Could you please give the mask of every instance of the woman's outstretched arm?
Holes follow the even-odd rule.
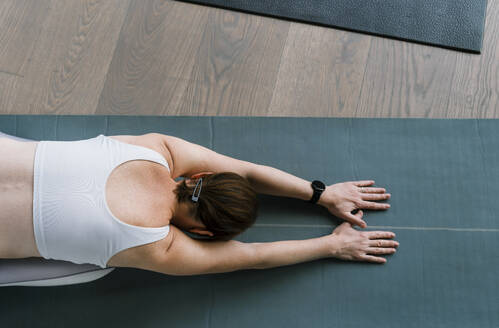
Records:
[[[383,263],[387,260],[379,255],[394,254],[399,243],[390,239],[396,235],[391,232],[381,231],[363,232],[353,229],[349,223],[343,223],[334,230],[332,234],[314,239],[270,242],[266,243],[244,243],[236,241],[203,241],[192,239],[176,228],[171,226],[172,237],[169,247],[162,253],[156,254],[140,268],[172,275],[191,275],[228,272],[247,269],[262,269],[288,265],[324,258],[336,258],[345,260],[364,261],[378,263]]]
[[[237,173],[246,178],[259,193],[309,200],[313,193],[310,182],[278,169],[232,158],[215,152],[199,145],[191,143],[179,138],[159,134],[155,134],[160,140],[166,152],[171,156],[173,164],[173,177],[184,176],[188,177],[194,174],[202,172],[220,172],[229,171]],[[357,181],[340,183],[329,185],[320,197],[318,203],[328,209],[332,214],[353,224],[365,227],[366,223],[362,219],[363,213],[362,209],[377,210],[387,210],[391,205],[377,202],[391,198],[384,188],[373,188],[374,181]],[[352,213],[355,209],[357,212]]]

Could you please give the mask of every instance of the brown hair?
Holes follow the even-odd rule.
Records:
[[[214,234],[213,239],[222,240],[229,240],[245,230],[255,222],[257,215],[258,206],[256,192],[246,179],[235,173],[229,172],[225,172],[208,175],[203,177],[201,193],[197,202],[192,202],[191,198],[195,187],[186,184],[185,180],[178,184],[174,191],[179,203],[187,203],[190,209],[191,215],[197,220],[203,223],[207,229]]]

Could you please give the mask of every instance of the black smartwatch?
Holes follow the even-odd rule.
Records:
[[[322,193],[326,188],[325,184],[322,182],[318,180],[314,180],[311,184],[313,191],[313,195],[311,199],[308,201],[311,203],[317,203]]]

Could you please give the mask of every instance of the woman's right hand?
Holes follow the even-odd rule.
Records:
[[[331,242],[331,249],[332,257],[344,260],[359,261],[364,261],[378,263],[385,263],[386,259],[378,255],[386,255],[395,253],[399,243],[391,239],[395,237],[394,232],[382,231],[360,231],[353,229],[351,223],[344,222],[335,229],[332,234],[328,236]]]

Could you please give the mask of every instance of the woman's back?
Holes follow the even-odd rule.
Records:
[[[148,160],[132,160],[116,166],[109,174],[105,184],[105,191],[109,213],[118,219],[115,224],[133,230],[137,227],[159,227],[168,225],[171,217],[171,208],[174,199],[173,190],[174,182],[169,176],[168,170],[163,166]],[[0,214],[0,222],[3,228],[0,232],[0,249],[2,257],[17,257],[40,256],[35,241],[35,235],[33,227],[33,182],[35,153],[38,142],[27,143],[0,139],[0,145],[4,155],[0,160],[0,204],[3,210]],[[140,251],[142,246],[134,247],[116,254],[108,263],[119,266],[131,262],[129,257]],[[57,193],[61,195],[66,187],[71,188],[70,183],[63,181],[57,186]],[[71,231],[72,226],[66,225],[67,234],[76,233]],[[128,142],[138,144],[130,137],[124,137]],[[148,250],[155,245],[144,245]],[[47,216],[53,217],[55,213],[47,213]],[[56,153],[52,153],[52,158],[57,158]],[[58,170],[65,169],[63,163]],[[114,143],[125,144],[113,140]],[[112,137],[118,140],[122,137]],[[135,146],[128,146],[134,148],[141,149]],[[65,245],[58,245],[63,249]],[[156,152],[150,152],[161,156]]]

